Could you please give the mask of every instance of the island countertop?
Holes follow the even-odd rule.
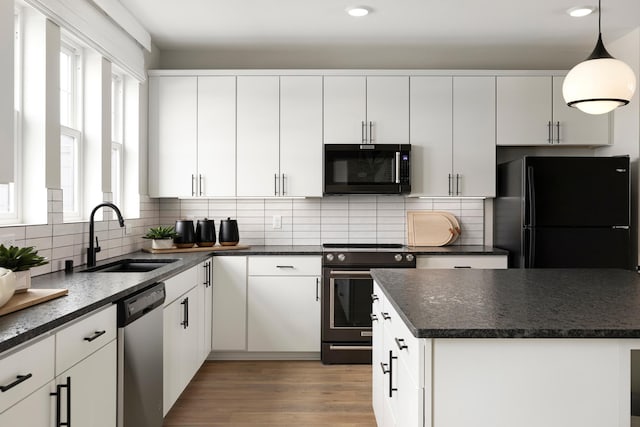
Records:
[[[421,269],[373,269],[372,276],[415,337],[422,338],[640,338],[640,275],[633,271],[613,269],[509,269],[503,270],[459,269],[443,270]]]

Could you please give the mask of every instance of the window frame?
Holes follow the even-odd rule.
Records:
[[[63,222],[83,221],[83,212],[84,206],[83,202],[84,152],[84,144],[82,124],[83,110],[83,48],[68,36],[61,33],[60,48],[60,56],[63,52],[71,58],[70,70],[71,74],[69,84],[74,91],[69,98],[68,124],[62,123],[62,99],[59,100],[60,104],[60,137],[61,145],[63,136],[73,138],[75,143],[74,150],[75,154],[74,163],[74,206],[72,210],[64,209],[64,190],[63,194]],[[62,161],[61,164],[61,184],[62,189]],[[59,92],[62,98],[62,88]],[[62,71],[60,83],[62,82]]]
[[[113,70],[111,80],[111,140],[111,180],[112,202],[119,206],[123,211],[124,207],[124,180],[125,176],[124,169],[124,138],[126,122],[125,103],[125,76],[116,70]]]

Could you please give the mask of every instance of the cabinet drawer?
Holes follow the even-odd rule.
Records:
[[[321,273],[321,260],[319,256],[253,256],[248,258],[249,262],[248,269],[248,274],[255,276],[319,276]]]
[[[4,357],[0,357],[0,386],[10,387],[3,392],[0,392],[0,413],[24,398],[54,378],[54,356],[55,340],[53,336],[50,336]],[[18,383],[15,382],[28,375],[32,375]],[[14,383],[17,383],[12,387],[9,386]]]
[[[387,305],[385,309],[391,319],[385,321],[385,341],[389,341],[389,345],[393,352],[398,358],[398,365],[405,365],[410,375],[412,381],[416,387],[424,387],[424,359],[425,345],[424,340],[414,337],[396,311]]]
[[[199,271],[200,266],[195,266],[187,270],[174,276],[164,280],[166,296],[164,306],[165,308],[179,297],[187,292],[196,285],[200,283],[198,280],[200,269]]]
[[[117,319],[116,304],[81,319],[59,331],[56,335],[56,374],[61,373],[99,349],[116,338],[117,334]]]
[[[455,268],[468,268],[491,269],[507,269],[507,255],[439,255],[437,256],[418,256],[417,261],[417,268],[431,268],[435,269],[440,268],[444,269]]]

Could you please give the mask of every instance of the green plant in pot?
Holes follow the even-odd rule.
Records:
[[[37,267],[43,265],[48,264],[48,260],[45,257],[38,255],[38,251],[33,247],[21,247],[9,246],[8,248],[0,243],[0,267],[15,271],[17,281],[16,292],[24,292],[30,288],[31,277],[30,268]]]
[[[173,238],[179,235],[175,230],[174,226],[159,226],[150,228],[146,234],[143,238],[152,239],[152,249],[170,249],[173,245]]]

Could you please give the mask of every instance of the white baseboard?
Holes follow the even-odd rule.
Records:
[[[239,351],[237,352],[211,352],[207,358],[207,360],[320,360],[320,352],[253,352]]]

